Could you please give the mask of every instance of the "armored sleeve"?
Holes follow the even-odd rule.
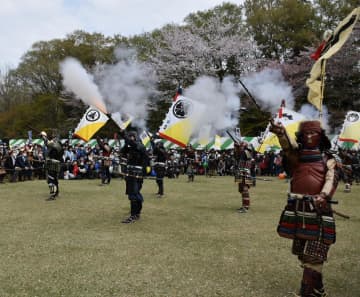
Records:
[[[284,133],[280,135],[280,134],[277,135],[279,142],[281,146],[284,151],[285,152],[298,149],[298,145],[294,139],[290,137],[286,130],[284,128]]]
[[[336,160],[333,158],[331,158],[326,161],[327,170],[325,178],[325,182],[322,188],[321,193],[325,193],[326,197],[331,198],[333,195],[337,187],[338,182],[338,178],[336,168]]]

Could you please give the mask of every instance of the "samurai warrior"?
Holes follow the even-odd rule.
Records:
[[[188,177],[188,182],[194,182],[195,172],[195,157],[196,159],[195,151],[192,146],[191,144],[190,144],[186,146],[185,151],[185,162],[186,170],[185,170]]]
[[[110,167],[112,162],[111,158],[111,154],[112,150],[109,144],[105,141],[98,137],[97,140],[99,146],[102,151],[101,170],[101,185],[110,184],[111,178]]]
[[[153,150],[153,154],[155,158],[154,163],[154,168],[156,175],[156,182],[158,187],[158,191],[157,194],[160,199],[164,194],[164,179],[166,171],[167,152],[162,142],[160,141],[156,143],[152,140],[151,141],[152,148]]]
[[[242,206],[237,210],[241,213],[245,213],[249,210],[250,206],[250,197],[249,190],[250,186],[253,182],[251,175],[251,168],[253,163],[252,160],[252,153],[248,146],[246,142],[234,142],[234,151],[235,163],[234,170],[235,180],[238,184],[238,190],[242,196]]]
[[[208,155],[208,167],[207,176],[211,177],[212,176],[216,176],[217,164],[217,157],[216,153],[214,149],[211,149]]]
[[[355,151],[352,151],[339,149],[339,156],[341,159],[342,168],[341,173],[342,173],[340,178],[344,181],[345,185],[344,192],[349,193],[351,192],[351,189],[353,184],[354,178],[358,184],[359,178],[359,159],[358,159]]]
[[[130,202],[130,216],[122,221],[122,223],[128,224],[136,221],[140,219],[140,216],[144,199],[140,191],[141,191],[143,183],[143,177],[146,173],[146,168],[148,161],[148,156],[145,147],[141,141],[138,137],[136,132],[132,131],[127,133],[122,129],[119,134],[125,141],[124,147],[121,149],[121,153],[127,160],[126,173],[125,177],[126,185],[126,193]]]
[[[42,131],[40,135],[44,142],[44,145],[45,167],[47,177],[47,181],[50,191],[50,195],[46,200],[48,201],[55,200],[59,193],[59,184],[58,179],[59,173],[61,169],[61,162],[63,153],[63,149],[61,143],[56,137],[50,140],[49,140],[46,132]]]
[[[295,140],[291,139],[282,125],[271,121],[270,131],[276,134],[287,158],[291,177],[287,203],[281,215],[277,231],[280,236],[293,240],[292,253],[297,256],[301,263],[303,270],[300,292],[300,296],[305,297],[327,296],[324,289],[322,272],[323,264],[327,259],[327,255],[331,244],[335,243],[335,223],[331,206],[332,199],[338,183],[338,174],[336,157],[329,152],[331,146],[330,142],[321,126],[319,121],[301,121]]]

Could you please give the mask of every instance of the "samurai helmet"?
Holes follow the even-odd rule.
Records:
[[[314,120],[306,121],[301,122],[299,126],[299,130],[296,134],[297,140],[304,148],[311,149],[316,149],[320,148],[321,150],[330,148],[331,144],[325,133],[324,129],[322,129],[320,121]]]
[[[300,132],[311,131],[319,133],[321,133],[322,129],[321,126],[320,121],[314,120],[310,121],[304,121],[300,123],[299,130]]]

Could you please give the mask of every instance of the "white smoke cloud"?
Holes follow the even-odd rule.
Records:
[[[306,116],[306,119],[311,120],[320,120],[319,116],[319,112],[313,105],[309,104],[305,104],[301,106],[299,113],[300,113]],[[322,113],[321,122],[322,128],[328,132],[330,131],[329,120],[329,115],[327,107],[324,104],[322,108]]]
[[[293,109],[294,105],[294,97],[292,93],[292,87],[285,80],[280,70],[267,68],[260,72],[251,74],[245,77],[241,78],[241,80],[252,95],[256,101],[263,109],[268,110],[272,113],[275,113],[280,106],[283,99],[286,101],[286,108]],[[246,92],[241,86],[242,92]]]
[[[118,48],[115,53],[119,61],[119,62],[113,65],[102,65],[101,70],[97,72],[97,76],[101,92],[104,95],[106,104],[110,113],[119,112],[122,114],[129,114],[134,117],[133,124],[140,128],[146,128],[146,122],[149,99],[155,91],[156,77],[152,69],[148,68],[145,64],[138,62],[135,57],[136,52],[133,50]]]
[[[86,71],[79,61],[74,58],[69,57],[60,62],[60,72],[63,77],[63,84],[67,90],[72,92],[87,105],[94,106],[101,110],[102,112],[107,113],[106,105],[100,92],[97,86],[94,82],[93,76]]]
[[[238,94],[239,90],[232,77],[228,77],[224,78],[223,82],[219,82],[218,79],[212,77],[202,76],[197,79],[194,84],[184,91],[184,95],[189,98],[202,103],[205,109],[202,113],[197,115],[197,124],[195,128],[194,135],[203,138],[208,134],[209,138],[213,137],[217,133],[237,126],[240,106],[240,99],[237,94]]]
[[[129,49],[117,49],[115,54],[119,62],[113,65],[98,65],[95,74],[95,78],[99,85],[95,84],[93,76],[86,71],[79,61],[73,58],[67,58],[60,63],[60,71],[63,77],[63,84],[68,90],[72,92],[87,105],[94,106],[108,114],[117,112],[126,117],[131,116],[133,119],[132,124],[142,129],[146,129],[147,110],[150,97],[155,91],[156,78],[152,70],[140,63],[136,59],[136,51]]]

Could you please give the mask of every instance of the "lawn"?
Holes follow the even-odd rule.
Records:
[[[291,241],[279,237],[276,232],[278,218],[286,200],[287,182],[275,178],[259,179],[255,188],[251,188],[251,210],[245,214],[237,213],[236,209],[241,206],[241,199],[232,177],[208,178],[196,175],[194,183],[188,183],[184,175],[178,179],[165,179],[165,198],[157,198],[155,181],[146,179],[142,193],[145,198],[141,220],[133,224],[122,224],[121,220],[129,214],[129,203],[124,193],[125,183],[120,179],[113,179],[110,185],[99,187],[99,180],[60,181],[60,198],[55,201],[45,201],[48,195],[47,183],[42,180],[0,184],[0,297],[20,296],[59,297],[103,297],[216,297],[286,297],[299,289],[302,271],[296,258],[290,254]],[[360,296],[360,203],[359,198],[360,186],[354,185],[351,193],[343,193],[344,184],[340,184],[336,196],[340,203],[334,208],[351,216],[350,221],[337,216],[337,243],[330,248],[329,259],[324,268],[324,282],[331,297],[351,297]]]

